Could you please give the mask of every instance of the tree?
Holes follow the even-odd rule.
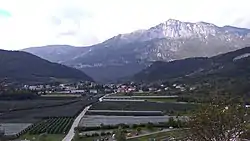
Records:
[[[136,130],[138,133],[141,133],[142,128],[141,127],[137,127]]]
[[[149,130],[153,130],[153,125],[154,127],[153,123],[149,122],[146,124],[146,128]]]
[[[125,132],[122,128],[123,127],[119,127],[115,133],[115,139],[118,141],[126,141],[126,137]]]
[[[190,117],[189,121],[190,133],[189,140],[194,141],[224,141],[239,140],[239,139],[243,134],[247,132],[247,127],[246,129],[247,121],[247,111],[245,105],[241,103],[231,102],[233,101],[232,99],[226,100],[228,99],[224,98],[215,97],[210,103],[202,105],[200,109],[199,109],[195,112],[193,116]]]

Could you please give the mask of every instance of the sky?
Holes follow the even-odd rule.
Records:
[[[0,49],[15,50],[30,47],[58,44],[65,44],[77,46],[87,46],[101,42],[118,34],[127,33],[141,29],[146,29],[156,25],[169,19],[174,19],[191,22],[197,22],[201,21],[213,23],[219,26],[230,25],[247,28],[250,28],[250,11],[249,13],[250,4],[250,0],[0,0]]]

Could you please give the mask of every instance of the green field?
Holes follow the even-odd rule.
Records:
[[[185,135],[185,131],[176,130],[174,131],[159,132],[157,133],[148,135],[139,137],[138,138],[128,139],[128,141],[149,141],[149,139],[155,139],[157,141],[164,139],[177,138],[181,138]]]
[[[129,93],[131,94],[125,93],[118,93],[113,96],[129,96],[127,95],[136,96],[165,96],[169,94],[167,93],[160,93],[146,92],[135,92],[133,93]]]
[[[154,133],[147,135],[143,136],[143,134],[138,137],[132,138],[128,138],[127,141],[149,141],[149,139],[156,139],[156,141],[158,141],[164,139],[168,139],[173,138],[177,139],[182,138],[185,136],[185,131],[183,130],[166,131],[158,131],[158,132],[154,130],[151,130],[151,132],[156,132],[158,133]],[[104,139],[106,137],[110,138],[110,136],[98,136],[100,137],[96,136],[98,137],[83,137],[73,140],[74,141],[93,141],[99,139]]]
[[[40,96],[43,97],[74,97],[72,98],[77,97],[81,97],[81,95],[79,94],[74,94],[60,93],[48,93],[50,94],[42,95]]]
[[[147,98],[149,99],[143,98],[146,100],[150,102],[167,102],[165,103],[170,102],[177,102],[177,98]]]
[[[39,141],[39,139],[41,139],[41,136],[45,136],[43,137],[42,138],[44,138],[45,141],[62,141],[62,139],[63,139],[65,135],[61,134],[52,134],[38,135],[34,135],[26,134],[22,136],[18,139],[26,139],[32,141]]]
[[[112,110],[131,111],[161,111],[166,115],[175,115],[188,113],[197,108],[197,106],[196,104],[192,104],[186,103],[188,104],[169,102],[165,102],[161,103],[155,102],[150,102],[144,101],[140,102],[128,101],[118,101],[120,102],[112,101],[105,101],[94,104],[90,109],[91,110]]]
[[[73,139],[73,141],[94,141],[100,138],[101,137],[84,137],[77,139]]]
[[[76,136],[73,141],[96,141],[98,139],[100,140],[106,138],[111,138],[111,135],[99,136],[101,135],[93,137],[88,137],[84,136],[76,138]],[[143,132],[155,132],[160,130],[160,128],[154,127],[153,127],[150,129],[149,129],[146,127],[140,127],[142,133]],[[136,129],[127,128],[129,129],[125,129],[125,130],[130,132],[131,133],[135,133],[137,132]],[[112,130],[115,131],[115,130],[116,129]],[[97,132],[99,131],[97,130],[96,130]],[[106,130],[101,130],[104,131]]]

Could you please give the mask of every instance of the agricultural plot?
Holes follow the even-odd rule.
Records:
[[[86,97],[74,102],[66,103],[66,104],[61,102],[68,102],[70,101],[64,100],[58,100],[62,103],[58,103],[57,105],[52,106],[51,100],[44,100],[44,101],[40,103],[38,101],[37,105],[42,105],[40,104],[44,102],[43,107],[35,108],[30,108],[19,110],[6,111],[1,114],[0,115],[0,123],[34,123],[39,121],[42,119],[50,117],[75,117],[85,106],[97,101],[98,101],[98,98],[94,98],[90,99]],[[23,106],[20,104],[21,106],[19,107],[28,107],[31,102],[31,106],[37,107],[33,101],[20,101],[22,102]],[[9,106],[5,103],[7,106],[11,107],[10,105],[13,105],[15,101],[9,101]]]
[[[34,126],[30,129],[29,134],[39,134],[43,133],[54,134],[64,134],[68,132],[74,120],[74,118],[48,118],[50,119],[45,119],[33,125]]]
[[[104,115],[109,116],[113,115],[118,116],[162,116],[165,114],[161,111],[127,111],[121,110],[123,111],[119,110],[88,110],[86,114],[87,115]]]
[[[185,129],[183,130],[178,130],[164,131],[148,134],[144,136],[143,135],[136,137],[128,138],[127,141],[146,141],[153,140],[157,141],[166,140],[171,140],[171,138],[175,138],[175,140],[182,140],[185,136],[187,133]]]
[[[176,95],[168,95],[170,96],[166,95],[151,95],[147,96],[108,96],[104,98],[111,99],[142,99],[157,98],[178,98],[178,96]]]
[[[43,139],[46,141],[62,141],[62,140],[64,136],[63,134],[45,134],[45,137]],[[36,141],[41,140],[41,136],[44,134],[37,135],[31,134],[33,135],[29,134],[24,134],[26,135],[22,135],[17,141],[22,140],[26,141],[24,140]]]
[[[177,102],[178,96],[110,96],[105,98],[104,97],[103,101],[142,101],[157,102]]]
[[[5,135],[15,135],[19,133],[25,129],[32,125],[33,124],[27,123],[5,123],[1,124],[1,125],[5,132]]]
[[[124,124],[128,125],[146,123],[150,122],[152,123],[167,122],[170,117],[171,116],[93,116],[87,115],[82,118],[79,124],[79,127],[94,127],[102,125],[111,125]]]
[[[0,112],[18,111],[23,110],[34,109],[46,107],[51,107],[55,106],[66,105],[77,101],[75,100],[68,99],[60,100],[50,100],[44,99],[46,100],[24,100],[4,101],[0,101]]]
[[[135,92],[130,95],[137,96],[167,96],[170,94],[166,92],[167,93],[161,93],[147,92]],[[117,93],[116,96],[128,96],[128,94],[126,93]]]
[[[186,103],[187,104],[179,103],[168,103],[150,102],[144,101],[140,102],[126,101],[118,101],[120,102],[112,101],[104,101],[95,104],[89,109],[92,110],[112,110],[131,111],[161,111],[165,113],[163,114],[168,114],[181,113],[189,111],[194,109],[198,106],[194,104],[190,104]]]
[[[7,136],[14,139],[24,134],[29,131],[35,135],[38,133],[46,132],[51,134],[55,134],[66,133],[70,127],[75,117],[87,106],[98,101],[101,95],[97,95],[96,97],[91,97],[87,96],[76,99],[66,98],[56,98],[50,97],[49,99],[43,98],[37,100],[7,101],[0,101],[0,125],[6,125],[4,129],[7,131]],[[24,126],[23,123],[28,123],[33,125],[30,126]],[[13,135],[8,136],[8,135],[13,133]],[[16,125],[21,125],[19,130],[19,126]],[[29,130],[32,129],[32,131]]]
[[[35,109],[28,110],[14,111],[2,114],[0,117],[0,123],[21,123],[25,122],[32,123],[36,122],[44,118],[51,117],[73,117],[83,108],[84,104],[81,102],[71,104],[62,106],[52,107],[47,108]]]

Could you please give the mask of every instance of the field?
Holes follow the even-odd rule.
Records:
[[[137,96],[165,96],[170,94],[167,93],[160,93],[146,92],[135,92],[130,95]],[[125,93],[117,93],[116,96],[126,96],[129,94]]]
[[[78,101],[77,99],[65,99],[65,98],[62,100],[59,99],[55,100],[42,99],[32,100],[20,100],[4,101],[0,101],[0,112],[9,112],[14,111],[27,110],[40,108],[49,107],[53,107],[62,105],[66,105]]]
[[[174,98],[178,98],[178,96],[174,95],[169,96],[167,95],[150,95],[146,96],[108,96],[104,98],[111,99],[143,99],[158,98],[171,98],[169,99]]]
[[[43,140],[50,141],[62,141],[62,140],[65,135],[59,134],[50,134],[48,135],[44,135],[45,137],[44,136],[45,139]],[[26,134],[22,136],[21,135],[20,139],[25,140],[26,139],[27,140],[34,141],[38,141],[41,137],[41,135],[34,135]]]
[[[75,94],[61,93],[49,93],[51,94],[41,95],[43,97],[81,97],[81,94]]]
[[[149,123],[147,122],[155,123],[164,122],[168,121],[168,120],[170,116],[91,116],[87,115],[82,118],[79,124],[79,127],[91,127],[100,126],[101,124],[105,125],[109,125],[126,124],[132,124]]]
[[[59,118],[51,118],[45,119],[33,125],[34,126],[30,129],[29,134],[39,134],[43,133],[54,134],[64,134],[68,132],[74,120],[74,118],[65,118],[61,117]]]
[[[28,127],[32,125],[33,124],[21,123],[4,123],[0,125],[3,127],[1,128],[5,129],[5,134],[8,135],[15,135],[15,134],[20,132]]]
[[[181,140],[186,134],[186,130],[184,129],[161,129],[157,128],[149,130],[145,128],[140,128],[142,129],[139,134],[136,134],[137,131],[135,130],[125,130],[127,131],[131,134],[129,136],[127,133],[127,141],[161,141],[165,140],[174,139],[178,140],[179,139]],[[95,141],[99,139],[100,140],[107,139],[112,140],[112,135],[106,134],[107,135],[95,136],[88,136],[90,137],[84,136],[76,138],[75,139],[74,141]],[[102,132],[103,134],[103,131]]]
[[[185,130],[175,130],[171,131],[166,131],[154,133],[147,135],[134,138],[127,139],[127,141],[145,141],[154,140],[156,141],[172,139],[174,138],[175,139],[182,138],[185,134]]]
[[[197,106],[198,105],[185,103],[186,104],[180,103],[168,103],[150,102],[144,101],[144,102],[122,101],[117,102],[115,101],[105,101],[94,104],[90,109],[91,110],[112,110],[131,111],[161,111],[165,114],[168,115],[185,113],[190,111],[197,107]]]
[[[27,132],[23,132],[24,128],[22,129],[17,126],[18,124],[22,125],[27,124],[32,124],[30,134],[39,134],[45,132],[52,134],[59,134],[67,132],[72,123],[74,119],[86,106],[91,104],[97,102],[101,95],[97,95],[96,97],[91,97],[87,96],[78,98],[63,97],[57,97],[41,98],[33,100],[5,101],[0,101],[0,124],[7,125],[13,125],[11,126],[6,126],[5,129],[9,132],[15,134],[19,136],[19,132],[25,133]]]
[[[98,98],[95,98],[89,99],[89,97],[84,97],[80,99],[80,98],[72,100],[67,100],[67,98],[64,98],[64,100],[48,100],[46,99],[38,100],[10,101],[0,101],[0,102],[2,113],[0,116],[0,123],[33,123],[37,122],[42,119],[50,117],[73,117],[77,115],[85,106],[98,100]],[[13,109],[11,110],[5,110],[4,112],[4,109]]]
[[[152,102],[163,102],[167,103],[172,102],[177,102],[177,98],[176,97],[170,98],[172,97],[168,98],[143,98],[147,101]]]

